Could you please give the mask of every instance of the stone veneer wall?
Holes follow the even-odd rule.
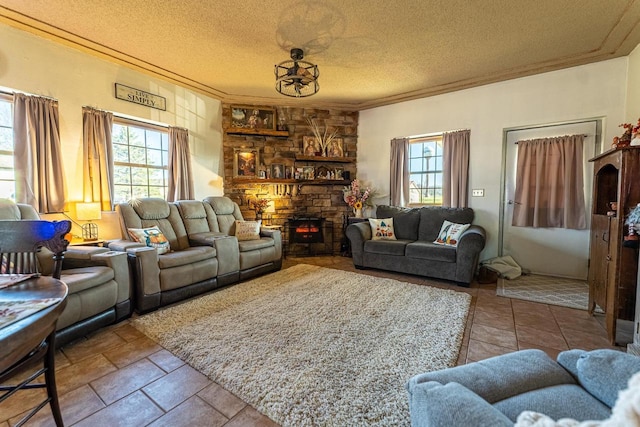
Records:
[[[310,249],[308,245],[294,244],[286,246],[287,255],[303,255],[309,253],[340,253],[343,236],[343,220],[345,215],[351,214],[351,210],[343,200],[343,188],[348,182],[333,184],[311,185],[303,181],[293,184],[271,184],[268,179],[257,183],[249,183],[233,177],[234,149],[259,149],[259,161],[258,170],[268,170],[271,164],[282,164],[287,168],[306,165],[331,167],[341,167],[350,173],[351,180],[356,177],[356,163],[320,163],[295,161],[296,155],[302,155],[302,136],[314,136],[312,131],[305,118],[313,117],[320,126],[327,126],[330,132],[334,129],[338,129],[338,136],[343,139],[345,157],[357,159],[357,144],[358,112],[286,107],[276,108],[277,119],[284,116],[289,130],[287,137],[227,134],[226,130],[231,126],[231,104],[223,104],[223,124],[224,176],[224,195],[238,203],[245,219],[249,220],[255,218],[255,212],[249,208],[249,199],[254,197],[271,199],[271,204],[263,216],[263,224],[268,225],[280,225],[284,227],[288,218],[295,217],[321,217],[326,219],[325,244],[315,244]],[[285,232],[282,239],[289,239]],[[257,104],[256,108],[267,108]]]

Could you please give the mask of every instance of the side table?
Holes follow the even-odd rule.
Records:
[[[0,289],[0,301],[11,302],[50,299],[54,299],[58,301],[41,310],[0,328],[0,385],[0,403],[22,389],[41,388],[47,388],[47,397],[15,425],[21,425],[49,402],[56,426],[62,426],[63,422],[59,406],[55,381],[55,332],[57,320],[65,307],[68,289],[64,282],[47,276],[29,278],[22,282]],[[24,367],[39,360],[44,360],[43,367],[15,386],[4,384]],[[33,383],[43,372],[45,380],[45,384]],[[7,279],[7,275],[1,275],[0,279]]]
[[[346,229],[349,225],[362,222],[368,222],[368,218],[352,217],[345,215],[343,217],[343,237],[341,245],[341,252],[342,256],[348,257],[352,257],[350,242],[346,235]]]

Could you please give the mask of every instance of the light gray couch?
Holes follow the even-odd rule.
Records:
[[[129,317],[132,310],[130,277],[126,254],[110,251],[106,248],[83,246],[70,246],[65,253],[61,278],[68,286],[67,304],[57,322],[56,343],[58,347],[88,334],[100,328]],[[10,200],[0,198],[0,220],[39,220],[39,215],[31,205],[17,204]],[[52,271],[53,261],[51,252],[44,248],[38,255],[41,273],[47,275]]]
[[[418,375],[409,380],[407,385],[412,426],[419,427],[485,426],[490,427],[512,426],[521,412],[530,411],[545,414],[553,419],[570,418],[580,421],[591,420],[602,420],[608,418],[621,390],[626,389],[631,376],[640,370],[640,358],[615,350],[604,349],[595,351],[571,350],[560,353],[556,362],[540,350],[523,350],[452,368]]]
[[[238,243],[233,227],[236,219],[242,220],[239,207],[227,197],[215,197],[200,201],[190,200],[171,203],[159,198],[142,198],[131,204],[125,203],[115,206],[119,215],[122,239],[107,242],[110,249],[127,252],[133,273],[135,296],[135,310],[141,313],[254,276],[279,269],[283,260],[280,231],[262,230],[260,239]],[[155,249],[132,240],[128,232],[129,228],[148,228],[156,225],[168,240],[172,252],[159,255]]]
[[[477,268],[480,254],[485,244],[485,230],[477,225],[471,225],[462,235],[456,247],[434,244],[444,220],[461,224],[472,224],[475,212],[469,208],[424,207],[418,208],[405,208],[382,205],[376,208],[376,218],[393,218],[394,229],[397,240],[372,240],[371,228],[368,222],[357,223],[349,225],[346,230],[346,234],[350,241],[354,266],[359,269],[368,268],[375,268],[454,281],[463,286],[468,286],[473,279]]]

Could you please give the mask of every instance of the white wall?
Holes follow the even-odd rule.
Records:
[[[476,215],[475,223],[482,225],[487,231],[487,245],[480,258],[485,259],[497,256],[503,147],[503,130],[510,128],[552,123],[598,117],[604,117],[604,147],[608,148],[610,140],[620,132],[618,126],[625,116],[627,57],[517,79],[437,96],[366,110],[360,113],[358,136],[358,177],[368,182],[388,196],[389,186],[390,139],[394,138],[467,128],[471,130],[470,189],[485,189],[485,197],[469,198]],[[377,199],[377,203],[389,203],[388,199]]]
[[[190,147],[196,199],[223,194],[222,109],[220,101],[170,83],[101,59],[0,23],[0,88],[53,97],[59,101],[60,133],[62,148],[65,154],[63,165],[68,202],[83,201],[82,151],[82,106],[89,106],[140,119],[187,128],[190,135]],[[116,99],[114,95],[114,86],[116,82],[161,96],[166,97],[166,112]],[[104,212],[98,224],[100,238],[107,239],[121,237],[116,214]],[[59,215],[46,215],[46,219],[63,218]],[[73,226],[72,232],[79,234],[78,226]]]
[[[625,122],[635,124],[640,117],[640,45],[638,45],[628,57],[628,75],[627,88],[626,111],[626,118]]]
[[[0,86],[18,91],[52,97],[59,101],[61,144],[65,153],[64,170],[68,201],[81,201],[83,196],[82,155],[82,106],[89,106],[155,122],[188,128],[190,136],[190,144],[196,199],[223,194],[223,177],[221,119],[221,102],[217,100],[104,60],[0,23]],[[116,82],[167,98],[167,111],[161,111],[114,98],[114,86]]]

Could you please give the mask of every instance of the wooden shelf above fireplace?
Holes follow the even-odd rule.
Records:
[[[296,161],[300,161],[323,162],[346,163],[355,163],[357,158],[351,157],[335,157],[313,156],[308,156],[296,155]]]
[[[288,137],[290,132],[286,131],[280,131],[268,129],[261,129],[239,128],[228,128],[226,131],[227,134],[234,135],[240,135],[261,136],[284,137]]]

